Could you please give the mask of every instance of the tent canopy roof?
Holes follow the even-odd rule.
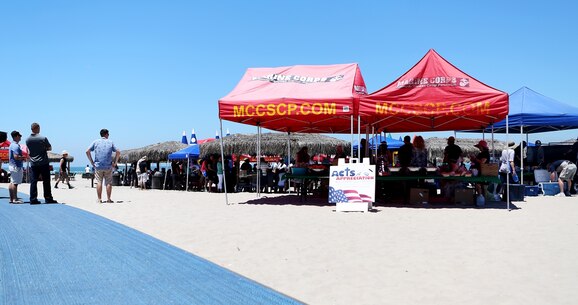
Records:
[[[369,95],[360,97],[359,113],[364,121],[377,127],[378,131],[395,132],[433,131],[456,130],[485,127],[492,123],[502,120],[508,112],[508,94],[495,89],[484,84],[460,70],[439,55],[436,51],[431,48],[423,58],[406,73],[389,85]]]
[[[320,65],[316,66],[303,65],[269,68],[249,68],[233,91],[219,100],[219,115],[221,119],[258,126],[273,130],[286,132],[329,133],[349,133],[351,128],[351,116],[356,114],[356,102],[360,95],[366,94],[366,87],[361,73],[357,64]]]
[[[578,108],[563,103],[534,91],[526,87],[522,87],[510,95],[509,118],[509,133],[520,133],[521,127],[523,127],[523,133],[536,133],[552,131],[565,130],[578,128]],[[506,133],[506,121],[502,120],[494,124],[494,133]],[[487,130],[492,131],[489,127]]]
[[[168,160],[185,160],[189,158],[198,158],[200,154],[200,150],[199,145],[195,144],[193,144],[180,150],[175,152],[168,155]]]

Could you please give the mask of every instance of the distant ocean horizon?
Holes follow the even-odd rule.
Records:
[[[85,167],[87,166],[71,166],[70,168],[70,172],[73,173],[81,174],[85,172]],[[1,168],[7,171],[8,171],[8,163],[3,162]],[[168,168],[167,164],[165,163],[161,163],[159,168]],[[58,164],[54,163],[55,164],[50,163],[53,165],[54,170],[58,170]],[[119,164],[119,168],[122,172],[124,169],[124,164]],[[152,169],[156,168],[156,164],[152,164]],[[25,166],[26,168],[26,163]],[[92,171],[92,166],[91,169]]]

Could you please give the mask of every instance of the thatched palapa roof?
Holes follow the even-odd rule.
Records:
[[[148,161],[155,162],[164,161],[168,160],[168,155],[172,153],[182,149],[188,146],[187,144],[184,144],[178,141],[168,141],[166,142],[158,143],[139,148],[121,151],[121,155],[120,160],[123,162],[130,163],[138,161],[141,157],[146,156]]]
[[[429,155],[429,159],[432,160],[436,157],[443,157],[444,150],[447,145],[447,138],[432,137],[432,138],[425,139],[426,147],[428,150]],[[473,146],[483,139],[479,138],[456,138],[455,144],[459,146],[466,157],[471,154],[476,155],[479,151],[478,147]],[[507,143],[503,141],[494,140],[494,149],[498,158],[503,149],[507,148]],[[492,152],[492,143],[491,139],[486,139],[486,141],[490,150],[490,155]]]
[[[290,136],[290,145],[291,155],[294,155],[302,146],[308,146],[308,153],[312,156],[316,154],[334,154],[338,144],[341,144],[346,152],[350,150],[350,142],[343,140],[318,134],[291,133]],[[257,134],[234,134],[223,138],[224,153],[227,155],[234,154],[256,154],[258,141]],[[284,133],[263,133],[261,136],[261,155],[287,155],[288,134]],[[201,155],[220,153],[220,141],[217,140],[212,142],[201,144]]]
[[[50,163],[56,162],[60,162],[61,157],[62,159],[62,154],[54,153],[49,151],[48,153],[47,151],[48,158]],[[74,161],[74,157],[69,154],[67,158],[65,159],[69,162],[73,162]]]

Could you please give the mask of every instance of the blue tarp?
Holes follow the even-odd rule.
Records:
[[[397,149],[401,147],[404,143],[401,139],[397,140],[392,138],[393,137],[384,137],[380,135],[378,135],[374,138],[375,137],[370,137],[369,140],[370,149],[374,150],[375,149],[374,142],[379,146],[379,145],[382,141],[386,141],[388,145],[388,149]],[[353,146],[354,150],[357,150],[358,145],[356,144]]]
[[[193,158],[198,158],[200,154],[200,150],[199,145],[189,145],[189,146],[179,151],[169,154],[168,157],[169,160],[175,160]]]
[[[578,128],[578,108],[566,104],[545,96],[526,87],[522,87],[510,95],[509,100],[509,133],[520,133],[521,126],[523,129],[523,133],[536,133],[563,130],[574,129]],[[506,119],[494,124],[494,133],[506,133]],[[490,126],[484,131],[491,132]]]

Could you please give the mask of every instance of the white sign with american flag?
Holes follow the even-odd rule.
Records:
[[[329,203],[336,203],[337,207],[337,211],[366,211],[371,207],[375,197],[375,166],[370,164],[368,158],[365,158],[363,163],[345,163],[345,159],[339,159],[338,166],[330,166],[329,181]]]

